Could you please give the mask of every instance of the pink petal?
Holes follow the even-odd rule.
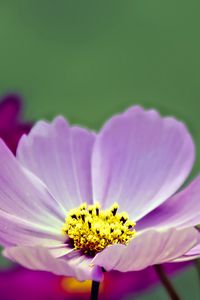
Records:
[[[200,223],[200,176],[198,176],[189,186],[182,191],[176,194],[170,198],[164,203],[146,216],[140,221],[139,221],[137,225],[139,229],[147,228],[152,227],[150,228],[169,227],[187,227],[194,226]]]
[[[16,216],[5,212],[0,210],[0,245],[3,245],[5,247],[19,245],[32,246],[37,245],[50,246],[55,244],[59,244],[64,241],[65,241],[65,237],[61,235],[61,230],[59,230],[50,226],[43,225],[32,222],[29,221]]]
[[[200,232],[199,234],[199,239],[197,244],[193,247],[186,253],[184,255],[179,257],[172,261],[173,262],[180,262],[192,260],[196,259],[200,257]]]
[[[0,217],[0,236],[5,243],[12,244],[20,241],[23,235],[27,241],[27,234],[31,240],[31,235],[38,237],[43,237],[48,238],[54,235],[58,237],[61,236],[61,229],[65,216],[55,199],[51,195],[44,184],[32,174],[23,168],[22,168],[13,155],[3,142],[4,141],[0,140]]]
[[[199,239],[199,243],[185,254],[187,256],[194,255],[192,256],[196,255],[200,256],[200,237]]]
[[[100,268],[95,266],[90,266],[91,262],[91,258],[86,258],[85,256],[81,256],[78,252],[71,256],[66,256],[66,258],[55,258],[46,248],[38,247],[14,247],[10,248],[6,248],[4,251],[4,255],[8,258],[20,264],[25,267],[33,270],[37,270],[48,271],[53,273],[57,275],[69,276],[76,277],[79,281],[91,279],[98,281],[102,280],[102,272]]]
[[[19,144],[17,151],[17,156],[19,160],[24,166],[35,174],[47,185],[51,192],[62,205],[64,209],[70,209],[80,205],[81,202],[92,202],[91,171],[91,154],[95,137],[94,134],[84,129],[77,127],[70,128],[64,118],[58,116],[51,125],[43,121],[37,123],[28,136],[23,136]]]
[[[46,246],[46,249],[47,247],[50,253],[53,257],[58,258],[65,256],[66,257],[67,255],[67,257],[71,255],[73,253],[74,255],[74,250],[73,248],[69,248],[66,244],[66,243],[61,244],[60,242],[59,244],[50,246],[51,245]]]
[[[112,269],[124,272],[141,270],[149,266],[166,262],[171,261],[189,251],[193,246],[197,244],[199,234],[197,230],[193,228],[177,230],[176,229],[162,230],[147,230],[142,232],[135,237],[127,246],[121,245],[114,245],[108,247],[98,254],[97,254],[93,260],[94,265],[102,266],[107,271],[112,270]]]
[[[146,111],[139,107],[133,107],[123,114],[115,116],[108,121],[99,134],[95,143],[92,161],[92,175],[94,195],[94,200],[102,202],[104,207],[108,207],[115,201],[120,203],[121,209],[130,212],[131,216],[134,220],[138,220],[163,202],[173,194],[182,184],[188,175],[192,167],[194,159],[194,147],[192,139],[185,126],[180,122],[171,117],[163,118],[154,110]]]

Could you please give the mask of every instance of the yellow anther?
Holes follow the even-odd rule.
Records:
[[[102,251],[106,246],[114,244],[126,244],[134,237],[136,233],[134,227],[136,223],[128,219],[128,214],[124,212],[122,213],[117,213],[119,206],[116,202],[113,204],[110,209],[106,210],[100,210],[100,205],[101,204],[97,203],[87,206],[85,202],[84,204],[82,204],[76,209],[71,210],[68,215],[62,228],[62,233],[68,236],[74,249],[81,250],[85,254],[93,256],[98,252]]]
[[[80,205],[79,209],[81,210],[85,210],[87,208],[87,204],[85,203],[84,203]]]
[[[115,202],[112,206],[110,210],[113,215],[114,216],[115,216],[119,207],[119,205]]]
[[[127,222],[126,220],[126,225],[128,228],[132,228],[135,227],[136,223],[132,221],[128,220]]]

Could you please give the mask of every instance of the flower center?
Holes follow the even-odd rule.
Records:
[[[81,252],[90,256],[94,256],[98,252],[102,251],[106,246],[114,244],[127,244],[136,234],[135,228],[136,223],[128,219],[128,214],[124,212],[120,213],[116,213],[119,207],[117,203],[114,203],[110,209],[106,210],[100,210],[100,205],[97,203],[88,206],[84,203],[77,208],[70,211],[68,215],[62,228],[62,234],[69,236],[69,241],[73,248],[77,250],[81,250]]]

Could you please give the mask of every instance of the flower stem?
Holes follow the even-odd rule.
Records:
[[[90,300],[98,300],[98,295],[100,282],[94,281],[92,281],[92,285],[91,292]]]
[[[176,292],[173,286],[167,276],[162,266],[160,265],[155,265],[154,267],[157,274],[160,280],[167,292],[171,300],[180,300],[180,298]]]

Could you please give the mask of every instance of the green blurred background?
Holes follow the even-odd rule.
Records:
[[[197,147],[197,159],[193,174],[194,176],[200,168],[200,119],[199,115],[200,105],[200,40],[199,36],[200,22],[200,0],[170,0],[166,1],[158,0],[93,1],[41,0],[0,0],[0,94],[10,91],[16,91],[21,93],[25,100],[25,113],[26,119],[37,120],[41,118],[51,119],[58,114],[64,114],[72,123],[78,123],[93,129],[99,129],[103,122],[113,114],[137,103],[147,107],[153,107],[159,109],[162,114],[174,115],[187,123],[194,137]],[[200,288],[198,284],[196,270],[192,268],[175,278],[176,287],[182,295],[182,299],[200,299]],[[168,299],[162,288],[158,288],[147,294],[136,299]]]

